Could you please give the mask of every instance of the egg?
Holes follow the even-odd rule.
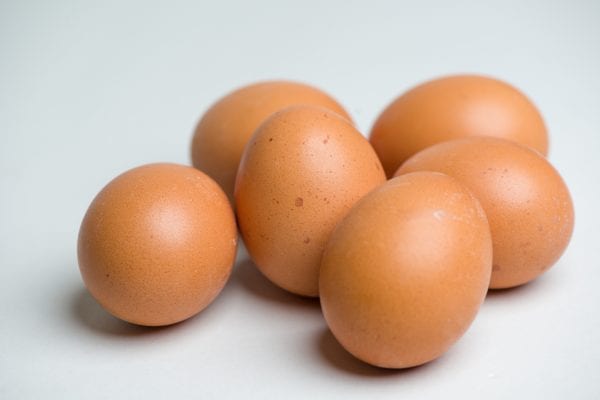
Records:
[[[546,156],[548,148],[548,136],[545,124],[540,113],[533,103],[521,92],[509,84],[493,78],[474,75],[455,75],[428,81],[411,89],[393,101],[376,120],[370,134],[370,140],[381,160],[387,175],[391,176],[404,161],[417,152],[436,143],[455,138],[470,136],[491,136],[515,141],[528,146]]]
[[[318,274],[321,256],[330,233],[354,203],[372,189],[385,181],[385,176],[378,158],[367,140],[345,119],[326,109],[308,106],[292,106],[276,113],[267,119],[257,130],[247,145],[240,164],[235,187],[235,203],[240,231],[249,254],[261,272],[272,282],[286,290],[304,296],[318,296]]]
[[[335,112],[347,119],[352,120],[348,114],[340,104],[329,95],[317,88],[302,83],[287,81],[266,81],[249,85],[238,89],[228,94],[219,100],[206,111],[197,125],[193,137],[191,145],[191,157],[193,166],[205,172],[219,183],[229,197],[233,200],[233,193],[235,178],[241,156],[247,142],[258,126],[271,114],[290,105],[299,104],[313,105],[323,107]]]
[[[141,166],[123,173],[107,184],[93,200],[82,221],[78,241],[78,257],[81,275],[88,290],[102,306],[116,317],[135,324],[151,326],[169,325],[189,318],[203,309],[218,295],[229,277],[235,258],[237,243],[237,231],[234,215],[227,197],[215,182],[203,173],[191,167],[161,163]]]
[[[405,368],[420,365],[437,358],[462,336],[474,319],[486,294],[490,278],[492,261],[492,246],[489,226],[483,209],[471,192],[456,180],[443,174],[431,172],[419,172],[392,179],[360,200],[334,230],[323,254],[320,272],[321,307],[329,328],[343,347],[356,357],[372,365],[388,368]]]
[[[416,154],[404,163],[395,175],[425,170],[442,172],[458,179],[470,189],[480,201],[488,216],[493,239],[494,262],[490,288],[509,288],[529,282],[548,270],[560,257],[568,245],[573,231],[574,217],[573,205],[567,186],[557,171],[544,157],[534,150],[510,141],[494,138],[472,137],[452,140],[435,145]]]

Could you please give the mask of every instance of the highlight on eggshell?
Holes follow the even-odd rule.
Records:
[[[240,164],[235,187],[235,205],[241,235],[250,256],[258,268],[269,280],[286,290],[299,295],[318,297],[318,279],[321,256],[331,231],[357,200],[385,181],[385,175],[378,159],[367,139],[346,119],[324,108],[303,105],[289,107],[275,113],[259,127],[248,143]]]
[[[427,81],[408,90],[389,104],[376,120],[370,133],[370,140],[382,163],[388,177],[391,177],[400,165],[415,153],[439,142],[456,138],[471,136],[489,136],[512,140],[530,147],[546,156],[548,149],[548,134],[542,115],[530,99],[515,87],[498,79],[477,75],[453,75]]]
[[[232,202],[235,178],[242,153],[246,144],[253,133],[264,120],[275,112],[288,106],[301,104],[319,106],[330,110],[351,121],[351,117],[341,105],[331,96],[318,88],[302,83],[290,81],[264,81],[241,87],[226,95],[213,104],[203,115],[195,129],[191,144],[191,157],[193,166],[205,172],[219,183]]]
[[[417,171],[437,171],[454,177],[470,189],[480,201],[489,218],[494,248],[494,264],[490,288],[508,288],[522,285],[535,279],[555,264],[567,247],[573,231],[574,221],[574,208],[568,188],[558,172],[545,157],[530,148],[508,140],[486,137],[470,137],[447,141],[432,146],[414,155],[397,170],[396,176]]]
[[[159,163],[146,165],[132,169],[120,175],[107,184],[92,201],[81,224],[78,240],[78,257],[81,275],[88,290],[103,307],[116,317],[135,324],[153,326],[174,324],[195,315],[209,305],[221,291],[228,279],[235,259],[237,244],[237,232],[234,215],[229,201],[219,186],[207,175],[191,167],[174,164]]]

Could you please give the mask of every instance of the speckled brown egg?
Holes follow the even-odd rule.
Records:
[[[546,155],[548,147],[548,134],[541,114],[530,100],[520,91],[507,83],[488,77],[473,75],[458,75],[431,80],[411,89],[392,102],[377,119],[370,134],[370,140],[381,160],[387,175],[391,176],[404,161],[417,152],[436,143],[450,139],[468,136],[491,136],[512,140],[531,147]]]
[[[191,145],[191,155],[193,166],[205,172],[220,184],[228,196],[232,199],[235,177],[243,150],[247,142],[260,123],[273,113],[290,105],[299,104],[315,105],[329,109],[350,120],[350,117],[341,105],[329,95],[319,89],[302,83],[287,81],[265,81],[240,88],[223,97],[208,109],[199,122],[195,130]]]
[[[419,172],[392,179],[367,195],[355,205],[333,232],[323,255],[320,276],[321,307],[329,327],[342,346],[359,359],[376,366],[390,368],[404,368],[420,365],[438,357],[460,338],[473,321],[488,289],[492,262],[492,247],[489,226],[481,205],[468,189],[451,177],[436,172]]]
[[[248,144],[241,161],[235,188],[236,209],[240,231],[249,254],[262,273],[274,283],[291,292],[306,296],[318,296],[318,272],[322,252],[331,231],[355,202],[372,189],[386,180],[379,160],[368,142],[347,120],[325,109],[307,106],[293,106],[276,113],[263,123]]]
[[[453,140],[435,145],[413,156],[398,170],[397,175],[422,170],[439,171],[457,178],[469,188],[481,202],[488,216],[492,233],[494,250],[494,264],[490,288],[505,288],[517,286],[531,281],[547,270],[557,261],[568,245],[573,230],[574,218],[573,204],[567,187],[559,174],[547,160],[537,152],[516,143],[496,138],[479,138],[474,137]]]
[[[136,324],[152,326],[167,325],[187,319],[205,308],[219,293],[229,277],[236,254],[237,234],[234,215],[227,197],[215,182],[203,173],[193,168],[174,164],[151,164],[129,170],[113,180],[96,196],[85,215],[79,232],[78,249],[79,266],[85,285],[96,300],[108,311],[119,318]]]

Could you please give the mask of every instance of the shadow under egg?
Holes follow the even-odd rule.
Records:
[[[527,296],[532,296],[539,292],[543,292],[552,289],[546,288],[554,284],[554,274],[544,274],[531,281],[525,283],[514,287],[489,289],[486,295],[485,302],[496,301],[502,299],[506,300],[519,298]]]
[[[378,367],[367,363],[360,360],[344,349],[334,336],[329,329],[326,328],[319,332],[316,338],[316,343],[320,354],[330,365],[339,370],[349,374],[368,378],[385,379],[401,379],[410,375],[415,375],[425,373],[438,364],[437,359],[421,365],[412,367],[399,369]]]
[[[73,293],[71,301],[71,313],[74,319],[86,328],[96,333],[104,335],[122,337],[128,337],[152,334],[168,328],[167,326],[163,327],[147,327],[126,322],[114,316],[104,309],[91,295],[84,287],[81,287]]]
[[[228,285],[238,285],[252,295],[264,300],[300,308],[312,308],[320,310],[320,303],[318,298],[304,297],[290,293],[270,282],[258,269],[250,259],[246,259],[239,262],[234,268]]]

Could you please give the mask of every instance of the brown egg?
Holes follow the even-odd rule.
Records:
[[[436,143],[455,138],[470,136],[491,136],[512,140],[531,147],[546,156],[548,147],[548,136],[544,122],[538,110],[526,96],[514,87],[504,82],[488,77],[469,75],[457,75],[432,80],[415,87],[394,100],[377,119],[370,134],[370,140],[382,163],[387,175],[391,176],[404,161],[417,152]]]
[[[496,138],[473,137],[453,140],[435,145],[413,156],[397,171],[396,175],[423,170],[438,171],[457,178],[469,188],[480,201],[487,214],[492,232],[494,251],[494,264],[490,288],[505,288],[517,286],[533,280],[553,265],[559,258],[567,246],[573,230],[574,216],[573,206],[568,189],[559,174],[548,161],[537,152],[516,143]]]
[[[78,249],[79,266],[85,284],[90,292],[103,307],[117,317],[136,324],[154,326],[173,324],[192,316],[206,307],[219,293],[228,279],[235,259],[237,232],[233,212],[226,196],[216,183],[205,174],[191,167],[172,164],[150,164],[127,171],[110,182],[93,200],[84,218],[79,232]]]
[[[359,359],[376,366],[390,368],[404,368],[420,365],[437,358],[462,336],[473,320],[486,294],[491,273],[492,247],[489,226],[483,209],[470,191],[454,179],[440,173],[420,172],[393,179],[371,192],[355,205],[333,232],[324,252],[320,274],[321,305],[328,325],[342,346]]]
[[[290,105],[301,104],[313,105],[323,107],[335,112],[347,119],[352,120],[342,106],[326,93],[314,87],[296,82],[282,81],[267,81],[243,87],[227,95],[215,103],[203,116],[196,127],[191,146],[191,155],[193,166],[205,172],[218,182],[232,200],[235,177],[243,150],[248,140],[259,125],[271,114]]]
[[[239,228],[250,256],[264,275],[277,285],[293,293],[308,296],[318,296],[318,272],[322,252],[331,231],[355,202],[372,189],[386,180],[379,160],[367,140],[345,119],[325,109],[307,106],[293,106],[276,113],[261,125],[248,144],[241,161],[236,183],[235,196]]]

